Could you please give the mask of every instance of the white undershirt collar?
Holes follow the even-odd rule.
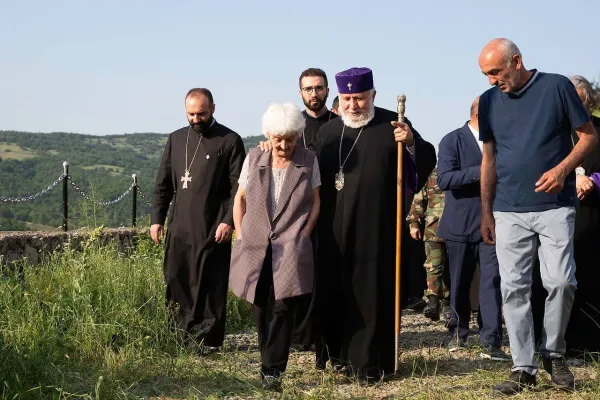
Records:
[[[473,128],[470,124],[467,123],[468,128],[469,128],[473,135],[481,151],[483,151],[483,142],[479,140],[479,132]]]

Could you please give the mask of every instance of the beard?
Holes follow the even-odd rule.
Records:
[[[303,102],[306,108],[310,110],[310,111],[317,112],[321,110],[325,105],[326,103],[327,97],[326,95],[324,99],[323,99],[316,97],[311,103],[310,98],[308,101],[303,98]]]
[[[517,92],[520,88],[517,87],[519,80],[519,71],[515,70],[510,72],[505,82],[504,81],[504,86],[501,90],[506,92],[513,93]]]
[[[192,128],[196,133],[201,134],[207,132],[209,128],[212,121],[212,115],[211,115],[208,121],[205,121],[201,120],[197,123],[192,123],[192,122],[188,120],[189,123]]]
[[[344,124],[349,127],[357,129],[362,127],[368,124],[374,117],[375,113],[375,109],[374,102],[371,101],[366,111],[361,110],[359,115],[346,114],[342,109],[339,109],[340,115]]]

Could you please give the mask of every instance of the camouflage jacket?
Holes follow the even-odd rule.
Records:
[[[410,228],[420,228],[420,223],[424,218],[425,224],[423,238],[424,241],[437,242],[443,242],[444,239],[437,237],[437,232],[439,221],[443,211],[444,205],[444,194],[439,188],[437,184],[437,168],[434,168],[422,190],[415,194],[411,207],[406,219],[409,224]]]

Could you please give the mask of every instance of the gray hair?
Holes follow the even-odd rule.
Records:
[[[600,107],[600,91],[594,89],[591,83],[587,79],[582,76],[578,75],[574,75],[569,78],[573,85],[582,92],[580,95],[585,106],[587,108],[592,111]]]
[[[507,64],[510,68],[514,55],[519,55],[517,56],[522,57],[521,53],[519,49],[515,43],[508,39],[504,38],[500,38],[495,40],[498,44],[498,48],[502,56],[502,58]]]
[[[298,106],[291,103],[286,103],[284,104],[271,104],[263,115],[262,118],[262,131],[266,138],[268,138],[272,135],[287,137],[294,136],[302,134],[306,124],[303,116]]]

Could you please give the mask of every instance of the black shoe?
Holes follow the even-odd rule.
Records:
[[[434,295],[429,295],[428,298],[429,302],[428,303],[423,310],[423,315],[433,321],[438,321],[440,318],[440,300],[438,296]]]
[[[416,297],[412,297],[408,299],[406,309],[409,310],[417,311],[421,311],[425,308],[426,304],[426,303],[422,298]]]
[[[480,357],[484,359],[488,359],[494,361],[502,361],[504,362],[511,361],[511,359],[501,348],[494,346],[481,346]]]
[[[569,390],[574,390],[575,384],[574,376],[566,364],[564,357],[552,358],[542,357],[542,361],[544,369],[551,375],[551,380],[552,384],[558,388]]]
[[[466,348],[466,341],[463,340],[454,335],[453,334],[447,346],[448,350],[451,352],[457,351],[457,350]]]
[[[450,313],[451,307],[450,309],[450,304],[449,300],[444,299],[442,300],[441,301],[441,313],[446,321],[450,319]]]
[[[512,395],[520,393],[523,389],[527,388],[531,388],[536,385],[536,377],[524,371],[519,370],[511,372],[509,379],[500,383],[493,388],[493,391],[501,393],[505,395]]]
[[[372,385],[380,382],[383,376],[382,371],[377,367],[370,367],[359,370],[354,377],[357,378],[360,385]]]
[[[263,390],[273,391],[277,392],[281,392],[281,376],[279,375],[265,375],[261,374],[262,376],[262,386]]]

